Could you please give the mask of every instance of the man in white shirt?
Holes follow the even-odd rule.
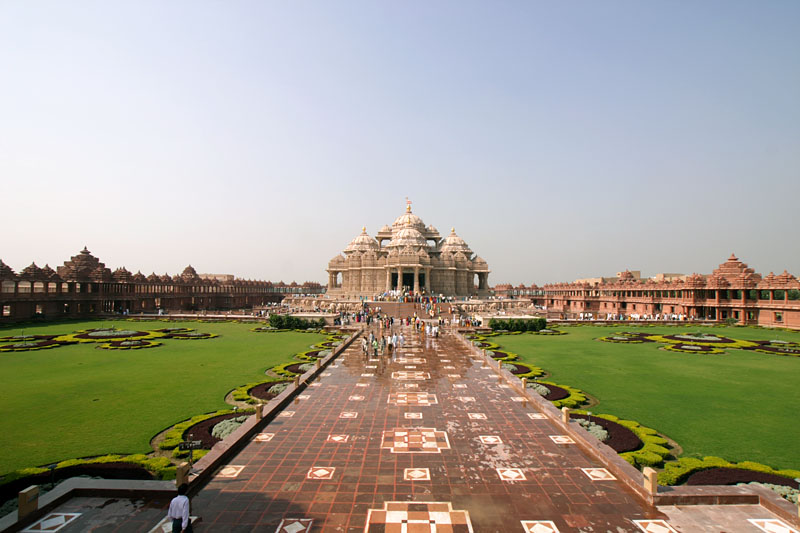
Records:
[[[186,495],[189,487],[185,482],[178,487],[178,496],[172,499],[169,508],[168,517],[172,522],[172,533],[193,533],[190,518],[190,504],[189,499]]]

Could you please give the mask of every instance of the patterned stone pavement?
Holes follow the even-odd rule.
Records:
[[[762,519],[774,518],[757,506],[648,508],[602,467],[565,439],[525,401],[520,398],[451,334],[428,340],[406,329],[407,344],[398,356],[363,357],[358,342],[347,349],[320,379],[259,434],[192,499],[192,511],[201,517],[195,531],[245,531],[298,533],[307,531],[430,532],[649,532],[656,533],[710,531],[723,532],[795,531],[774,529]],[[155,531],[168,502],[128,505],[126,517],[95,521],[91,528],[78,518],[64,525],[62,531]],[[75,499],[56,510],[61,513],[82,512],[95,518],[104,499]]]

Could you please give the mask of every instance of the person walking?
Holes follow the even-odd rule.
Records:
[[[189,487],[185,482],[178,487],[178,495],[171,500],[167,517],[171,520],[173,533],[193,533],[190,517],[190,503],[189,499],[186,495]]]

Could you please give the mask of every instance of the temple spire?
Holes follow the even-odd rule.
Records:
[[[406,210],[407,213],[411,213],[412,211],[411,206],[412,202],[410,201],[408,197],[406,197],[406,201],[407,205]]]

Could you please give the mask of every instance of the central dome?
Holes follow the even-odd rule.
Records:
[[[411,212],[411,205],[409,203],[404,214],[397,218],[392,225],[392,230],[397,231],[403,228],[412,228],[420,232],[424,232],[427,228],[421,218]]]
[[[395,232],[387,247],[388,248],[410,246],[415,247],[427,247],[427,241],[420,231],[411,227],[404,227]]]

